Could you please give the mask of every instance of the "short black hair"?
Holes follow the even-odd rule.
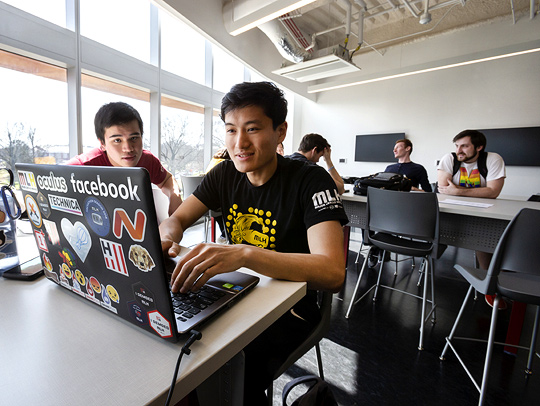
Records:
[[[222,99],[220,118],[225,122],[225,115],[231,111],[250,106],[257,106],[263,109],[264,114],[272,120],[273,129],[276,130],[278,126],[282,124],[286,121],[287,111],[287,100],[285,99],[283,91],[279,89],[276,85],[270,82],[245,82],[234,85],[231,89]]]
[[[104,138],[105,130],[110,127],[117,125],[124,125],[136,120],[138,121],[141,137],[143,133],[143,122],[137,110],[128,104],[123,102],[112,102],[101,106],[101,107],[96,114],[94,121],[95,131],[97,137],[101,142],[105,142]]]
[[[327,140],[319,134],[314,133],[310,133],[303,136],[298,149],[301,152],[306,152],[310,151],[315,147],[317,152],[320,152],[326,148],[330,148],[331,147]]]
[[[469,129],[461,132],[456,135],[453,139],[454,144],[457,140],[469,136],[471,140],[471,142],[474,146],[476,148],[481,147],[482,145],[484,152],[486,147],[487,141],[485,135],[479,131],[475,130],[471,130]]]

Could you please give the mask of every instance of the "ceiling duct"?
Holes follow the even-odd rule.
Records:
[[[258,26],[259,29],[265,33],[283,57],[288,60],[295,63],[302,62],[310,58],[310,54],[303,48],[298,45],[294,37],[290,36],[284,25],[278,20],[273,20]]]
[[[304,82],[326,78],[347,73],[356,72],[360,70],[357,66],[335,54],[316,58],[279,69],[271,72],[299,82]]]

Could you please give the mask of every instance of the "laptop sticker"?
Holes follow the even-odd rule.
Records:
[[[92,245],[92,241],[89,232],[86,227],[82,223],[78,221],[73,224],[66,218],[61,219],[61,228],[64,236],[67,240],[75,252],[84,263]]]
[[[81,209],[77,200],[72,198],[50,194],[48,196],[51,209],[63,212],[80,216],[83,216]]]
[[[63,264],[60,267],[60,284],[66,288],[70,290],[71,290],[71,287],[63,271],[63,267],[67,265]]]
[[[73,287],[72,291],[83,297],[85,296],[84,292],[82,291],[81,286],[76,278],[74,278],[72,279]],[[84,282],[82,286],[85,286]]]
[[[78,269],[76,269],[75,272],[75,277],[79,284],[84,286],[86,284],[86,280],[85,277],[82,272]]]
[[[97,304],[99,304],[99,300],[96,298],[94,290],[90,282],[90,279],[87,279],[86,289],[86,293],[85,297],[89,300]]]
[[[67,264],[63,263],[61,266],[61,270],[63,275],[67,278],[70,279],[72,278],[72,274],[71,270]]]
[[[58,252],[58,254],[62,259],[64,263],[73,268],[76,268],[77,266],[74,255],[69,248],[64,247],[61,249],[63,250]]]
[[[136,300],[147,309],[155,309],[155,303],[154,294],[146,287],[140,282],[138,282],[133,285],[133,292]]]
[[[42,214],[45,218],[49,217],[51,213],[51,210],[48,204],[47,199],[43,193],[39,192],[37,196],[37,202]]]
[[[57,274],[51,270],[47,269],[47,267],[45,267],[44,272],[45,276],[53,281],[58,284],[59,282],[59,278]]]
[[[53,268],[52,262],[50,260],[48,256],[44,253],[43,252],[43,257],[42,255],[44,265],[47,270],[51,272],[52,272]]]
[[[25,204],[29,218],[34,225],[38,228],[40,228],[42,224],[42,217],[38,207],[37,203],[34,198],[30,195],[26,195],[25,198]]]
[[[106,291],[109,297],[113,302],[118,303],[119,303],[120,299],[119,295],[116,289],[111,285],[107,285]]]
[[[131,317],[135,320],[142,325],[147,325],[147,314],[145,310],[137,303],[135,301],[131,301],[127,303],[129,312]]]
[[[18,173],[19,178],[19,182],[21,189],[27,191],[37,193],[37,186],[34,173],[29,171],[23,171],[19,170]]]
[[[122,238],[123,230],[125,228],[127,232],[134,241],[142,242],[144,239],[145,230],[146,226],[146,215],[141,209],[137,209],[135,213],[135,222],[133,223],[129,217],[124,209],[120,208],[115,208],[113,216],[113,233],[118,239]]]
[[[110,221],[109,216],[103,204],[97,199],[93,197],[87,197],[84,203],[84,214],[87,221],[89,225],[94,232],[101,237],[105,237],[109,234],[110,228]]]
[[[49,252],[46,242],[46,237],[44,232],[39,230],[34,230],[34,233],[37,245],[40,250],[47,252]]]
[[[125,259],[121,244],[110,241],[100,238],[100,242],[105,263],[106,268],[113,271],[121,274],[125,276],[129,276]]]
[[[89,279],[90,284],[94,291],[98,294],[102,293],[101,292],[101,285],[97,279],[93,276],[92,275]]]
[[[172,337],[172,332],[171,323],[160,314],[158,310],[155,310],[148,313],[148,317],[150,325],[161,337]]]
[[[140,270],[144,272],[149,272],[155,267],[154,262],[147,250],[143,247],[139,245],[131,245],[129,253],[129,258],[132,263]]]
[[[60,239],[58,231],[55,223],[51,221],[44,219],[43,220],[43,224],[47,233],[48,238],[49,242],[53,245],[59,245],[60,243]]]

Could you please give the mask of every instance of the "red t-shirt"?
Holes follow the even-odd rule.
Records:
[[[167,173],[166,169],[162,165],[158,158],[154,156],[149,150],[143,150],[140,160],[136,166],[146,168],[149,172],[151,181],[153,184],[160,185],[165,180]],[[104,166],[113,166],[108,159],[107,153],[99,148],[96,148],[88,152],[81,154],[73,158],[65,164],[69,165]]]

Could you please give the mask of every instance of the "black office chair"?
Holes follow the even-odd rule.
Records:
[[[440,359],[444,361],[446,352],[449,348],[453,351],[480,394],[479,405],[484,404],[489,372],[494,343],[529,350],[528,362],[525,372],[530,374],[532,370],[532,362],[534,358],[540,311],[540,235],[538,231],[540,227],[540,210],[530,209],[522,209],[506,228],[496,248],[488,270],[483,270],[471,267],[455,265],[455,269],[466,279],[470,286],[443,350]],[[494,301],[481,387],[476,381],[469,370],[460,357],[452,341],[465,338],[454,336],[462,315],[474,288],[482,294],[496,294]],[[529,347],[494,342],[498,311],[498,306],[501,296],[520,302],[536,305],[536,313],[533,331]],[[480,341],[476,339],[469,339],[475,341]]]
[[[333,294],[330,292],[318,292],[319,298],[319,305],[321,313],[321,320],[312,332],[300,346],[292,353],[288,357],[277,371],[273,378],[274,382],[278,378],[292,365],[312,348],[315,347],[319,372],[319,376],[324,379],[322,360],[319,342],[325,336],[329,329],[330,324],[331,310]],[[268,404],[272,406],[273,398],[273,382],[267,389]]]
[[[378,258],[379,272],[377,282],[368,291],[357,300],[355,300],[369,256],[367,255],[362,267],[346,316],[348,319],[354,305],[364,298],[371,290],[375,289],[373,300],[376,300],[379,287],[390,289],[415,297],[422,300],[422,309],[419,344],[418,349],[423,350],[424,325],[427,319],[432,315],[432,322],[435,323],[435,299],[433,273],[433,257],[437,258],[441,255],[444,247],[439,245],[439,208],[436,194],[432,193],[390,191],[382,189],[368,188],[366,229],[364,234],[368,243],[382,251]],[[414,257],[423,257],[421,268],[425,276],[422,296],[380,284],[385,255],[386,251]],[[427,297],[428,274],[431,275],[431,301]],[[426,303],[431,303],[431,309],[426,316]]]

